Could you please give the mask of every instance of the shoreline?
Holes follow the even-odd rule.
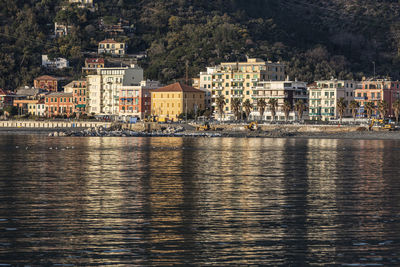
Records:
[[[289,131],[283,127],[277,127],[273,130],[267,131],[192,131],[188,130],[172,133],[155,132],[151,133],[128,131],[108,131],[101,133],[104,135],[89,135],[93,132],[89,130],[81,128],[74,128],[73,130],[70,128],[0,128],[0,136],[5,135],[40,135],[47,136],[52,135],[55,133],[63,133],[59,136],[57,135],[53,137],[190,137],[195,138],[199,137],[218,138],[276,138],[321,139],[350,139],[373,140],[400,140],[400,131],[321,131],[317,132],[309,131]],[[80,135],[81,132],[90,133],[87,135]]]

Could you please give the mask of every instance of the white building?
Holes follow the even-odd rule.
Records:
[[[67,36],[72,29],[72,26],[68,25],[68,26],[63,24],[59,24],[56,22],[55,21],[54,27],[54,31],[55,37],[58,37]]]
[[[136,65],[132,65],[129,67],[103,68],[97,69],[97,74],[87,76],[88,104],[88,112],[100,115],[114,116],[119,114],[119,99],[120,91],[123,86],[136,86],[140,85],[143,78],[143,69]]]
[[[295,104],[301,99],[307,107],[308,99],[307,86],[305,82],[295,81],[260,81],[257,85],[253,90],[253,105],[254,109],[250,116],[257,119],[260,119],[260,114],[257,105],[258,99],[264,99],[267,104],[265,111],[263,115],[263,120],[272,120],[272,116],[269,103],[268,105],[269,99],[276,99],[278,104],[274,120],[278,120],[282,121],[286,120],[283,108],[285,101],[289,102],[292,108],[289,114],[288,120],[290,121],[299,119],[297,115],[294,109]],[[303,114],[303,118],[299,118],[301,119],[306,119],[308,116],[306,110]]]
[[[42,66],[51,69],[60,69],[67,68],[69,67],[69,63],[67,59],[63,58],[56,58],[52,60],[49,59],[47,55],[42,55]]]
[[[199,89],[203,91],[205,91],[205,98],[206,104],[205,102],[206,108],[210,108],[211,106],[211,95],[213,86],[213,80],[212,76],[215,71],[216,71],[216,67],[207,67],[207,71],[205,72],[200,72],[199,85]]]
[[[336,119],[338,118],[337,105],[337,99],[344,98],[347,107],[345,112],[344,117],[352,117],[351,111],[349,108],[350,101],[354,100],[354,90],[356,89],[358,82],[351,80],[342,80],[333,79],[329,80],[317,81],[308,87],[309,95],[309,113],[310,119],[315,120],[325,120]]]
[[[92,0],[69,0],[69,3],[73,4],[77,4],[78,7],[82,8],[86,8],[93,7],[94,3],[94,1]]]

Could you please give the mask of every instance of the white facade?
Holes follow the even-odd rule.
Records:
[[[212,87],[213,81],[212,76],[216,69],[215,67],[207,67],[207,71],[205,72],[200,72],[199,89],[203,91],[205,91],[205,98],[206,104],[205,102],[206,108],[210,108],[211,106],[211,97]]]
[[[47,55],[42,55],[42,66],[47,68],[54,69],[60,69],[67,68],[69,67],[69,63],[67,59],[63,58],[56,58],[53,60],[49,60],[49,59]]]
[[[119,115],[119,99],[120,91],[123,86],[134,86],[139,85],[143,79],[143,69],[136,65],[131,65],[131,67],[113,68],[101,68],[97,69],[97,74],[87,76],[88,104],[88,112],[100,115]]]
[[[284,102],[286,101],[290,103],[292,107],[292,110],[289,114],[288,120],[292,121],[293,120],[304,119],[308,119],[308,114],[305,110],[302,118],[297,118],[297,115],[294,109],[295,104],[301,99],[307,107],[308,103],[308,97],[307,86],[305,82],[297,81],[261,81],[253,90],[253,105],[254,109],[250,116],[257,119],[272,120],[272,114],[268,102],[271,99],[276,99],[278,102],[278,106],[276,110],[276,114],[274,120],[278,120],[282,121],[286,120],[285,115],[283,109]],[[265,111],[262,118],[260,118],[260,114],[258,110],[257,103],[258,99],[264,99],[267,104]]]
[[[314,84],[308,88],[309,94],[309,113],[310,119],[315,120],[326,120],[335,119],[338,117],[337,106],[337,99],[344,98],[347,107],[345,112],[344,117],[351,117],[351,110],[349,109],[349,105],[352,100],[354,100],[354,90],[356,89],[358,82],[351,80],[342,80],[332,79],[330,80],[318,81]]]

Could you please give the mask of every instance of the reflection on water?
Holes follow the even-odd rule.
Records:
[[[400,187],[398,180],[400,153],[400,143],[395,141],[374,141],[303,139],[256,139],[124,138],[54,138],[35,136],[2,136],[0,142],[0,264],[21,265],[104,265],[178,265],[196,264],[231,265],[254,264],[298,266],[319,264],[368,265],[400,265],[399,213]]]

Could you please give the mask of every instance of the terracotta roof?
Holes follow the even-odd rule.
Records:
[[[86,63],[100,63],[104,64],[104,58],[86,58]]]
[[[204,92],[193,87],[177,82],[178,83],[171,84],[167,86],[156,89],[153,92],[192,92],[204,93]]]
[[[0,95],[7,95],[7,94],[4,90],[0,88]]]
[[[45,75],[35,78],[35,80],[57,80],[57,78],[47,75]]]
[[[111,39],[107,39],[100,42],[101,43],[119,43],[115,41],[116,40]]]

